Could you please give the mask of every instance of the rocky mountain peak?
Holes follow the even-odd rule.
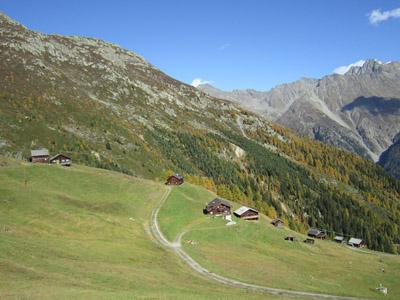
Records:
[[[381,72],[382,70],[383,63],[381,61],[374,59],[367,59],[362,66],[355,66],[351,67],[349,71],[345,74],[354,75],[360,75],[370,73],[374,73]]]

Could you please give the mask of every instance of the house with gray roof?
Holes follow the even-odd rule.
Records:
[[[230,203],[226,201],[219,198],[215,198],[207,204],[203,211],[205,215],[206,214],[212,215],[214,216],[223,215],[227,215],[231,213],[231,207]]]
[[[310,228],[307,234],[310,238],[311,237],[319,239],[325,239],[326,237],[326,236],[325,232],[324,232],[320,230],[315,228],[311,228],[311,230]]]
[[[246,206],[243,206],[238,209],[234,211],[234,215],[242,219],[247,220],[258,220],[259,216],[259,215],[258,211],[252,208],[250,208]]]
[[[44,148],[41,149],[31,150],[31,156],[29,157],[29,161],[33,163],[48,163],[49,161],[49,153],[48,149]]]
[[[358,238],[350,238],[348,242],[348,245],[353,247],[360,248],[365,246],[365,244],[363,240]]]

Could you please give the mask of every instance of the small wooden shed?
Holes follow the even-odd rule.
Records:
[[[259,216],[259,215],[258,211],[252,208],[246,207],[247,206],[243,206],[238,209],[234,211],[234,215],[242,219],[247,220],[258,220]]]
[[[310,237],[316,238],[319,239],[325,239],[326,237],[326,236],[325,232],[322,231],[318,229],[312,228],[308,231],[307,235]]]
[[[308,239],[304,240],[304,243],[310,244],[314,244],[315,242],[315,240],[310,238],[306,238]]]
[[[184,183],[184,179],[183,176],[177,173],[173,175],[172,175],[167,178],[166,185],[180,185]]]
[[[64,166],[71,166],[72,162],[72,159],[69,157],[63,154],[58,154],[50,158],[49,162],[51,163],[49,164],[56,164]]]
[[[353,247],[360,248],[365,247],[365,243],[362,239],[356,238],[350,238],[348,242],[348,245]]]
[[[48,163],[49,161],[49,153],[48,149],[44,148],[40,149],[34,150],[31,150],[31,155],[29,159],[30,162],[35,163]]]
[[[296,240],[296,238],[295,237],[290,235],[291,236],[286,236],[284,239],[287,241],[295,242]]]
[[[344,241],[344,237],[342,236],[335,236],[334,239],[335,242],[339,243],[343,243]]]
[[[217,198],[215,198],[207,204],[203,211],[205,215],[206,214],[213,215],[215,216],[232,214],[231,213],[231,206],[227,201]]]
[[[277,218],[275,218],[275,219],[271,221],[271,224],[278,228],[282,228],[284,227],[284,223],[281,219]]]

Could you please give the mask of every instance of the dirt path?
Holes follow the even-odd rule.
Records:
[[[174,252],[186,263],[194,270],[209,279],[229,286],[268,294],[293,297],[303,297],[315,299],[326,299],[349,300],[359,300],[363,298],[337,296],[308,292],[294,291],[274,288],[245,283],[233,279],[227,278],[209,271],[200,265],[183,250],[181,246],[181,238],[187,231],[183,231],[174,242],[168,241],[162,233],[157,220],[160,209],[167,199],[171,191],[170,186],[160,201],[157,207],[153,211],[151,216],[150,229],[152,236],[165,248]]]

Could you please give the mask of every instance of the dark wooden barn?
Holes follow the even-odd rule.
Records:
[[[319,239],[325,239],[326,237],[325,231],[324,233],[323,231],[313,228],[312,228],[308,231],[307,235],[310,237],[316,238]]]
[[[180,185],[184,183],[184,179],[183,176],[177,173],[173,175],[172,175],[167,178],[166,185]]]
[[[297,239],[293,236],[286,236],[284,239],[287,241],[295,242],[296,240]]]
[[[275,219],[271,221],[271,224],[278,228],[282,228],[284,227],[284,223],[281,219],[277,218],[275,218]]]
[[[227,201],[217,198],[215,198],[215,199],[208,203],[204,209],[203,212],[206,214],[208,214],[216,216],[221,215],[229,215],[231,212],[231,206]]]
[[[72,159],[69,157],[63,154],[58,154],[50,158],[49,162],[51,163],[49,164],[56,164],[64,166],[71,166],[72,162]]]
[[[49,161],[49,153],[48,149],[43,148],[41,149],[35,150],[31,150],[31,155],[29,159],[30,162],[35,163],[48,163]]]
[[[243,206],[238,209],[234,211],[234,215],[242,219],[247,220],[258,220],[259,216],[259,215],[258,211],[252,208],[246,207],[247,206]]]
[[[314,244],[315,242],[315,240],[310,238],[306,238],[308,239],[304,240],[304,243],[310,244]]]

